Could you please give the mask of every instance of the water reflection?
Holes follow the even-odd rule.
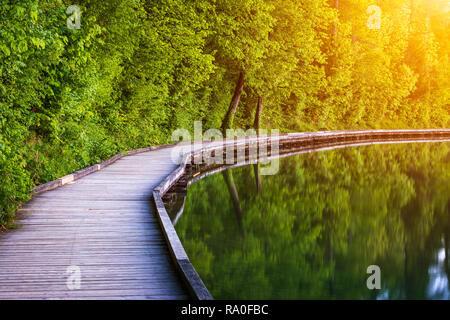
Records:
[[[428,291],[427,293],[429,297],[432,297],[436,299],[443,299],[447,300],[450,298],[449,294],[448,271],[448,255],[445,248],[441,248],[438,252],[435,257],[436,263],[430,266],[428,271],[430,280],[429,279]]]
[[[281,160],[280,172],[274,176],[259,176],[258,164],[234,169],[210,176],[190,186],[185,202],[184,212],[172,210],[177,217],[176,229],[194,266],[215,298],[220,299],[449,299],[449,266],[448,262],[450,222],[450,143],[428,143],[424,144],[382,145],[342,149],[289,157]],[[368,265],[380,265],[382,289],[370,291],[366,286]],[[184,203],[184,198],[177,203]]]

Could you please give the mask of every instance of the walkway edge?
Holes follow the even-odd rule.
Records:
[[[120,159],[124,157],[137,154],[171,147],[177,145],[176,144],[169,144],[144,148],[120,153],[102,162],[86,168],[80,170],[68,175],[38,186],[34,187],[32,190],[32,196],[38,194],[58,188],[72,182],[80,179],[90,174],[94,173],[103,169],[114,163]]]
[[[213,300],[213,298],[200,277],[191,263],[180,240],[173,224],[167,212],[164,204],[162,198],[164,195],[172,186],[185,172],[187,162],[191,159],[192,152],[189,152],[184,155],[178,168],[173,171],[160,185],[153,190],[153,197],[156,208],[156,214],[169,248],[172,259],[178,269],[183,280],[187,286],[189,292],[194,299],[199,300]]]

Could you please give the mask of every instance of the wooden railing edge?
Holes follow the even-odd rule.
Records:
[[[120,153],[104,161],[86,168],[77,171],[73,173],[49,182],[37,186],[32,189],[32,196],[48,191],[53,190],[60,187],[103,169],[114,163],[120,159],[124,157],[146,152],[158,150],[171,147],[176,145],[176,143],[172,144],[169,144],[157,146],[152,146],[145,148],[123,152]]]

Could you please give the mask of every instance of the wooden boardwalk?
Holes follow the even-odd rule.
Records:
[[[37,195],[18,212],[17,222],[21,228],[0,233],[0,299],[188,299],[188,289],[183,285],[183,279],[190,284],[189,290],[200,299],[211,298],[188,259],[162,204],[160,198],[185,171],[186,161],[180,167],[172,162],[171,157],[173,146],[122,158],[101,170],[71,182],[75,174],[49,184],[53,187],[66,184],[59,188]],[[374,140],[411,139],[424,139],[436,136],[448,141],[450,130],[375,130],[371,131],[327,132],[289,134],[280,136],[278,140],[288,154],[292,150],[311,150],[320,147],[344,144],[353,141],[360,143]],[[209,142],[205,145],[192,147],[198,155],[216,149],[222,153],[222,145]],[[235,146],[265,141],[263,136],[244,139],[227,141]],[[68,281],[77,275],[67,271],[80,271],[81,286],[76,289],[76,282]],[[178,273],[169,252],[169,246],[183,277]],[[90,172],[103,168],[102,164],[85,169]],[[157,212],[153,204],[152,194],[156,194]],[[163,233],[159,220],[164,226]]]
[[[0,299],[183,299],[190,298],[173,265],[159,224],[153,213],[154,208],[150,198],[154,188],[177,167],[170,159],[171,147],[123,158],[102,170],[60,188],[37,195],[20,210],[17,216],[20,228],[0,234]],[[80,269],[81,281],[79,290],[70,290],[67,284],[69,276],[76,274],[66,273],[70,265]]]

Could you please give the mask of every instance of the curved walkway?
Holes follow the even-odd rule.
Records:
[[[154,188],[177,167],[170,159],[172,147],[125,157],[102,170],[54,190],[37,195],[19,211],[17,221],[21,228],[0,234],[0,299],[184,299],[189,297],[173,265],[159,224],[154,214],[154,208],[150,198]],[[77,290],[76,276],[79,269],[81,278],[80,289]]]

